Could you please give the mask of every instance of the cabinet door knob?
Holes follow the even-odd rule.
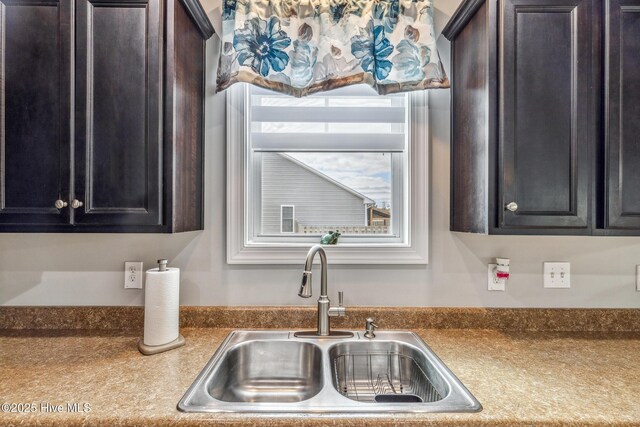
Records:
[[[518,206],[517,203],[513,202],[511,202],[506,205],[506,209],[512,212],[516,212],[518,210]]]
[[[55,201],[54,205],[57,209],[61,209],[67,207],[68,205],[68,203],[60,199],[59,199]]]
[[[83,206],[83,203],[80,201],[76,199],[74,199],[71,203],[71,207],[74,209],[76,209]]]

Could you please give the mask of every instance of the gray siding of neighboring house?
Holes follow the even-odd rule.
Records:
[[[333,225],[348,226],[361,226],[366,225],[366,209],[363,199],[326,179],[276,153],[263,153],[262,168],[262,234],[275,234],[280,233],[280,205],[295,205],[295,220],[299,227],[304,225],[311,226],[329,226]]]

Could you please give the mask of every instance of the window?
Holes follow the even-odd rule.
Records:
[[[236,84],[227,93],[228,127],[228,263],[299,263],[307,249],[329,231],[340,231],[339,245],[329,247],[333,263],[426,263],[426,184],[427,146],[426,91],[417,95],[399,94],[380,96],[366,86],[353,86],[302,98],[290,97],[248,85]]]
[[[315,243],[328,231],[340,231],[342,243],[400,243],[405,240],[404,219],[406,195],[407,143],[407,94],[379,96],[367,87],[349,87],[303,98],[297,98],[279,94],[252,86],[247,86],[245,123],[249,130],[246,146],[248,158],[249,229],[251,241],[277,243]],[[296,231],[292,219],[283,217],[282,206],[296,206]],[[382,214],[388,218],[386,225],[377,221]]]
[[[280,222],[280,233],[294,233],[295,231],[294,227],[295,215],[295,207],[291,205],[281,205]]]

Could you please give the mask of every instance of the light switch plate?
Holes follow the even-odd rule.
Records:
[[[543,275],[544,288],[570,288],[570,262],[544,262]]]
[[[636,291],[639,292],[640,292],[640,265],[637,265],[636,268]]]
[[[142,289],[143,262],[125,262],[124,287],[126,289]]]
[[[488,264],[488,291],[505,291],[505,285],[506,279],[497,279],[495,276],[495,270],[498,264]]]

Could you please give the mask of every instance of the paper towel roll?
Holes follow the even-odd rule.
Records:
[[[156,268],[146,271],[145,302],[144,331],[143,341],[145,345],[154,346],[166,344],[171,342],[177,339],[179,334],[179,268],[167,268],[164,272]]]

